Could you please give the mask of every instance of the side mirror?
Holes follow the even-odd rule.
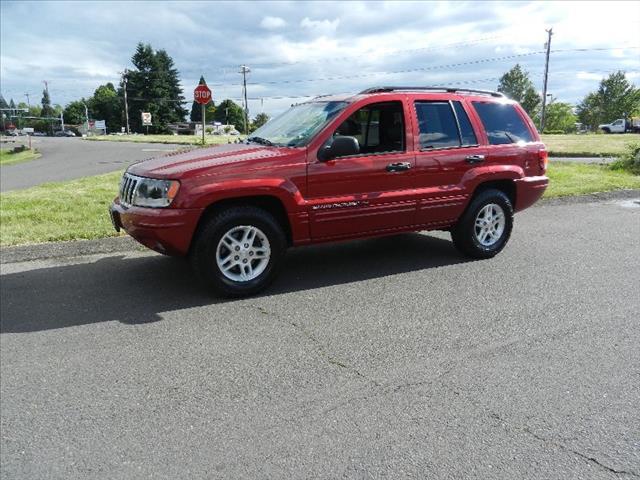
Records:
[[[339,157],[345,156],[356,155],[360,153],[359,141],[355,137],[349,136],[336,136],[331,144],[323,147],[319,150],[318,155],[319,160],[326,161]]]

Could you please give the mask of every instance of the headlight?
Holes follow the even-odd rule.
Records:
[[[153,179],[144,177],[140,177],[125,173],[122,180],[120,188],[120,199],[122,204],[142,207],[159,208],[166,207],[170,205],[178,192],[180,184],[178,181],[170,180]]]

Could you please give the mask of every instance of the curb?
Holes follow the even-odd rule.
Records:
[[[130,237],[125,235],[124,237],[113,237],[91,240],[81,240],[8,247],[0,249],[0,264],[6,264],[46,259],[82,256],[87,255],[115,253],[137,251],[150,251]],[[576,196],[571,196],[540,200],[533,208],[541,208],[549,206],[590,203],[617,200],[626,200],[640,198],[640,190],[636,189],[596,193]]]

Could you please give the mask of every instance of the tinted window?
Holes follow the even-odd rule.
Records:
[[[521,141],[528,142],[534,141],[527,126],[513,105],[509,104],[503,104],[492,102],[473,102],[474,107],[478,113],[485,128],[490,144],[503,144],[516,143]]]
[[[404,140],[405,134],[403,109],[401,102],[386,102],[368,105],[355,112],[336,129],[333,136],[353,136],[358,140],[361,154],[372,154],[404,150]]]
[[[455,116],[449,102],[417,102],[416,106],[419,128],[419,135],[420,147],[424,149],[460,146],[460,140]]]
[[[454,101],[453,104],[460,128],[460,132],[462,143],[462,145],[478,145],[477,139],[467,114],[464,109],[461,103],[457,101]]]

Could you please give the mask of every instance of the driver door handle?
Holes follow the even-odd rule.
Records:
[[[465,158],[465,159],[467,163],[473,164],[482,162],[485,160],[485,156],[483,155],[470,155]]]
[[[391,172],[396,172],[409,170],[412,166],[410,162],[398,162],[396,163],[391,163],[386,166],[386,171]]]

